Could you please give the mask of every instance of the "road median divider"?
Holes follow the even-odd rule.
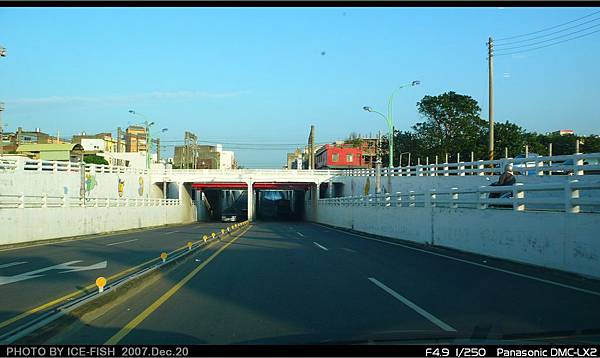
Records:
[[[100,277],[93,283],[79,290],[29,310],[0,323],[0,328],[10,327],[11,329],[0,335],[0,344],[10,344],[48,325],[52,322],[80,307],[97,300],[102,297],[107,297],[113,293],[120,287],[135,280],[139,279],[193,253],[198,249],[210,247],[227,235],[235,232],[247,226],[248,222],[240,222],[235,230],[228,231],[223,228],[219,234],[212,232],[210,236],[203,234],[200,240],[191,242],[170,252],[162,252],[159,256],[140,264],[105,278]],[[12,325],[36,313],[42,313],[13,329]]]

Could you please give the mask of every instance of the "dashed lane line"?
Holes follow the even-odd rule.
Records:
[[[371,277],[367,278],[377,286],[382,289],[393,297],[400,301],[413,310],[431,322],[445,331],[452,332],[456,332],[456,329],[441,320],[425,310],[406,298],[387,286],[376,279]]]

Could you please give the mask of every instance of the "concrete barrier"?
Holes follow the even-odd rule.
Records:
[[[170,224],[174,224],[192,222],[196,220],[196,211],[194,206],[184,204],[175,206],[118,207],[82,207],[48,208],[0,209],[0,225],[2,229],[0,237],[0,245],[20,243],[40,240],[87,235]]]
[[[307,219],[316,222],[406,241],[431,244],[494,257],[600,278],[600,215],[591,213],[541,212],[523,212],[512,210],[483,210],[460,208],[420,207],[379,207],[355,205],[347,205],[319,204],[315,216],[310,208],[310,202],[307,202]]]

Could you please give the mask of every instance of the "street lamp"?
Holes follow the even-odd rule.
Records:
[[[140,116],[146,120],[144,122],[146,134],[147,156],[147,169],[150,169],[150,159],[151,147],[152,143],[151,140],[150,127],[156,123],[152,122],[149,122],[147,117],[144,115],[133,110],[129,110],[129,113]]]
[[[374,113],[378,114],[386,120],[388,127],[389,156],[389,168],[393,168],[393,140],[394,130],[392,113],[393,105],[393,99],[395,94],[402,88],[420,85],[420,80],[415,80],[410,83],[400,86],[395,90],[391,94],[388,99],[388,112],[387,116],[386,116],[379,112],[374,110],[368,106],[364,106],[363,110]]]

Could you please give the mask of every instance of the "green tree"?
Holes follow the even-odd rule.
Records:
[[[360,146],[362,142],[362,138],[355,132],[351,132],[348,137],[343,143],[350,144],[354,147],[360,147]]]
[[[437,154],[443,162],[446,153],[455,159],[456,153],[460,153],[462,158],[467,158],[472,150],[479,157],[483,156],[485,149],[482,145],[487,132],[486,121],[480,118],[481,109],[476,100],[469,96],[450,91],[437,96],[426,96],[417,104],[418,112],[425,118],[424,122],[417,123],[413,128],[415,135],[421,146],[420,157],[428,156],[431,163]]]
[[[584,137],[580,138],[581,142],[582,142],[580,146],[580,151],[584,153],[599,153],[600,151],[600,136],[596,135],[591,135]]]
[[[505,148],[508,148],[508,157],[514,157],[524,151],[524,146],[527,142],[528,134],[525,129],[516,124],[507,121],[503,123],[495,123],[494,129],[495,143],[495,158],[504,158]]]
[[[84,159],[83,159],[85,163],[90,164],[107,165],[109,164],[107,160],[106,162],[106,159],[100,156],[94,155],[84,155]]]

